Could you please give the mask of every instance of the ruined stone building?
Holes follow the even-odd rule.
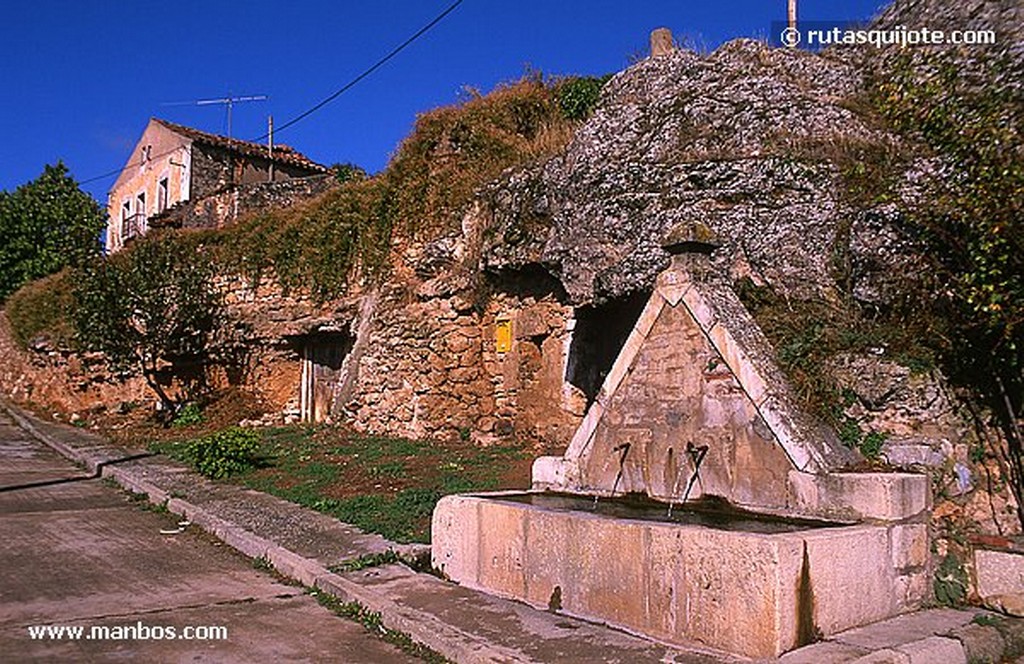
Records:
[[[328,169],[286,145],[268,146],[212,134],[152,117],[108,196],[107,252],[115,252],[154,226],[218,227],[230,222],[243,212],[271,205],[287,204],[324,190],[329,182]]]

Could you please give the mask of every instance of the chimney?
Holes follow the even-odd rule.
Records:
[[[661,27],[651,31],[650,40],[651,57],[659,57],[671,54],[675,49],[672,33],[668,28]]]

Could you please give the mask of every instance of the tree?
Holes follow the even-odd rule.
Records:
[[[935,180],[926,202],[910,212],[929,244],[937,293],[936,302],[943,325],[943,350],[950,377],[985,398],[1005,434],[1007,449],[998,455],[1006,460],[1020,520],[1024,524],[1024,355],[1024,132],[1024,98],[1019,85],[1021,64],[1005,54],[985,50],[967,57],[955,50],[934,52],[910,49],[889,60],[887,69],[879,78],[877,99],[884,116],[902,133],[919,138],[945,163],[944,177]]]
[[[158,381],[158,374],[165,366],[206,361],[210,357],[213,335],[221,316],[222,302],[213,282],[213,263],[203,248],[180,236],[151,234],[135,242],[133,246],[110,257],[93,261],[80,271],[76,292],[75,326],[78,343],[84,349],[103,353],[111,369],[121,375],[142,375],[151,389],[156,393],[166,413],[174,413],[178,405]]]
[[[104,211],[92,197],[80,189],[63,164],[59,161],[56,166],[47,165],[38,178],[17,188],[14,192],[0,192],[0,300],[4,299],[22,285],[30,281],[57,272],[64,267],[78,265],[101,252],[100,235],[106,223]]]

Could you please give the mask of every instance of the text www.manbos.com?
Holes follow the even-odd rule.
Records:
[[[36,625],[27,627],[30,638],[37,640],[200,640],[226,640],[228,636],[227,626],[187,626],[180,628],[172,626],[148,625],[138,622],[128,625],[97,626],[47,625]]]

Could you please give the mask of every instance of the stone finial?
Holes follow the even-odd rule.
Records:
[[[672,32],[667,28],[661,27],[652,31],[650,37],[651,57],[658,57],[668,55],[675,51],[675,47]]]
[[[681,222],[673,227],[662,241],[661,246],[669,253],[674,255],[693,253],[709,254],[723,244],[715,233],[704,223],[697,221]]]

